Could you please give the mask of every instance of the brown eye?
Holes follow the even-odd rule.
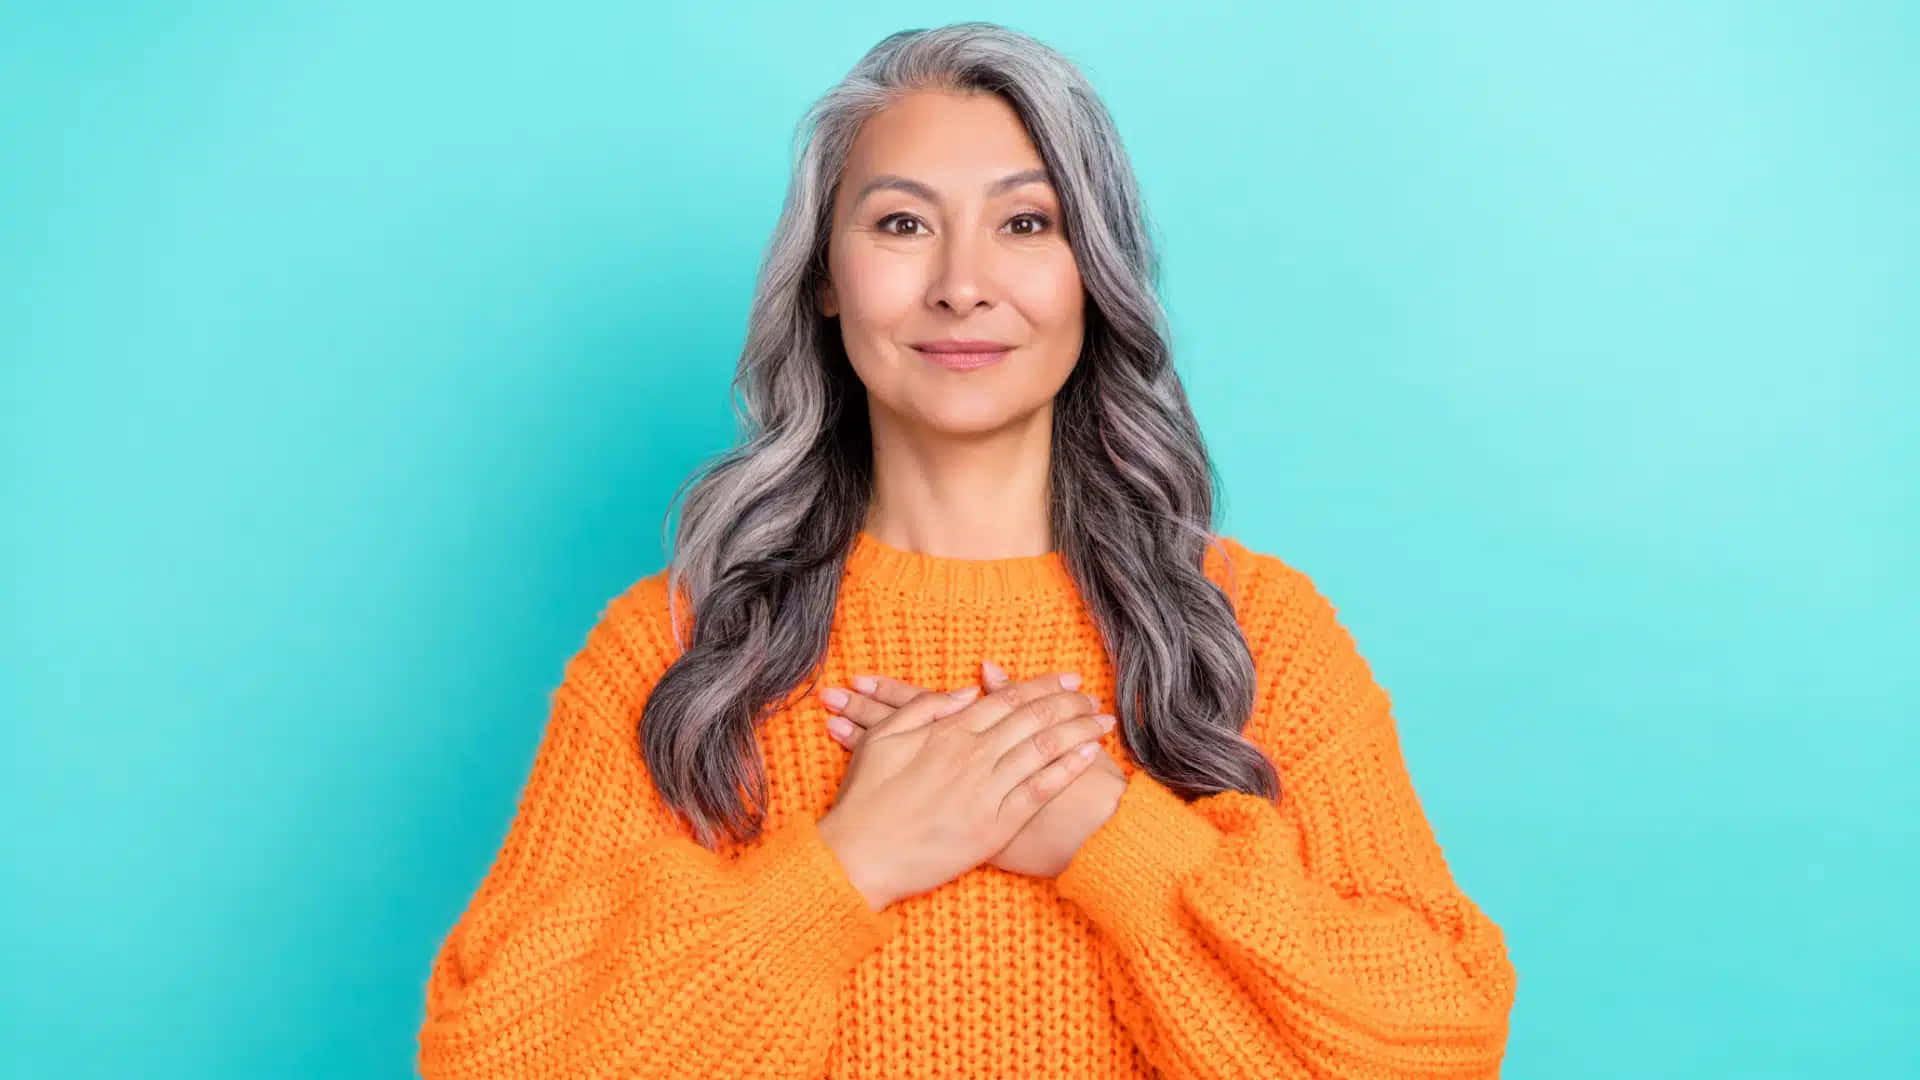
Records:
[[[1022,232],[1016,229],[1015,235],[1029,237],[1037,234],[1051,224],[1050,219],[1042,214],[1029,212],[1020,214],[1011,219],[1010,223],[1028,219],[1033,222],[1033,227],[1030,231]]]
[[[877,227],[884,233],[897,236],[910,236],[916,234],[895,231],[890,228],[890,224],[896,221],[917,223],[917,219],[913,218],[909,215],[896,213],[886,216],[876,223]]]

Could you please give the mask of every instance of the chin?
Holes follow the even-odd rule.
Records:
[[[1033,414],[1034,409],[1010,407],[1003,402],[984,400],[969,402],[945,402],[939,407],[919,414],[920,422],[928,428],[946,434],[957,436],[986,434],[1014,425]]]

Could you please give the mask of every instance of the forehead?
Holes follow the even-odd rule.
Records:
[[[1041,166],[1042,160],[1014,108],[1004,98],[992,93],[959,94],[945,91],[919,91],[908,94],[866,120],[856,137],[845,170],[855,192],[866,177],[885,172],[906,175],[958,195],[976,192],[986,182],[1018,169]]]

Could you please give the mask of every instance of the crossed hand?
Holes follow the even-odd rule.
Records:
[[[1093,757],[1019,829],[1009,842],[987,860],[987,865],[1028,876],[1053,877],[1062,871],[1084,843],[1113,813],[1126,783],[1126,774],[1098,742],[1092,742]],[[827,687],[820,692],[831,713],[828,724],[830,737],[849,750],[856,750],[869,731],[884,723],[897,709],[930,692],[926,689],[885,676],[864,676],[853,680],[853,688]],[[989,694],[1009,686],[1011,680],[1004,670],[991,661],[982,661],[982,687]]]

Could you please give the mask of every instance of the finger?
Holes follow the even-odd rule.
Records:
[[[828,734],[834,741],[849,751],[857,747],[865,734],[863,730],[843,717],[834,716],[827,721]]]
[[[1010,713],[1029,702],[1061,692],[1063,688],[1070,690],[1080,685],[1079,675],[1070,673],[1051,673],[1030,679],[1010,682],[996,690],[987,693],[965,711],[966,715],[957,718],[968,731],[979,733],[996,725]]]
[[[861,726],[869,726],[886,718],[894,709],[907,703],[925,690],[900,680],[877,676],[861,675],[850,680],[852,689],[830,686],[819,690],[819,697],[830,711],[845,715]]]
[[[907,703],[894,710],[889,717],[867,728],[870,735],[884,735],[912,731],[970,706],[981,693],[980,686],[971,686],[950,694],[932,691],[923,692]]]
[[[990,660],[982,660],[983,684],[988,691],[998,690],[1012,680],[1002,666]]]
[[[927,688],[920,687],[892,677],[869,675],[861,675],[852,679],[852,688],[855,693],[863,694],[890,707],[904,706],[920,693],[927,692]]]
[[[1069,750],[1017,781],[1001,801],[1002,819],[1023,824],[1089,766],[1096,755],[1098,744],[1089,742]]]
[[[1095,755],[1091,767],[1123,780],[1127,779],[1127,774],[1120,764],[1102,747],[1101,752]]]
[[[846,718],[862,728],[870,728],[891,716],[898,706],[883,703],[863,694],[843,690],[847,700],[845,704],[837,707],[829,706],[832,712]]]
[[[1093,714],[1084,697],[1078,702],[1071,701],[1076,695],[1062,693],[1037,702],[983,736],[988,752],[999,755],[994,774],[1008,787],[1070,750],[1084,743],[1095,743],[1115,726],[1115,718],[1108,714]]]

